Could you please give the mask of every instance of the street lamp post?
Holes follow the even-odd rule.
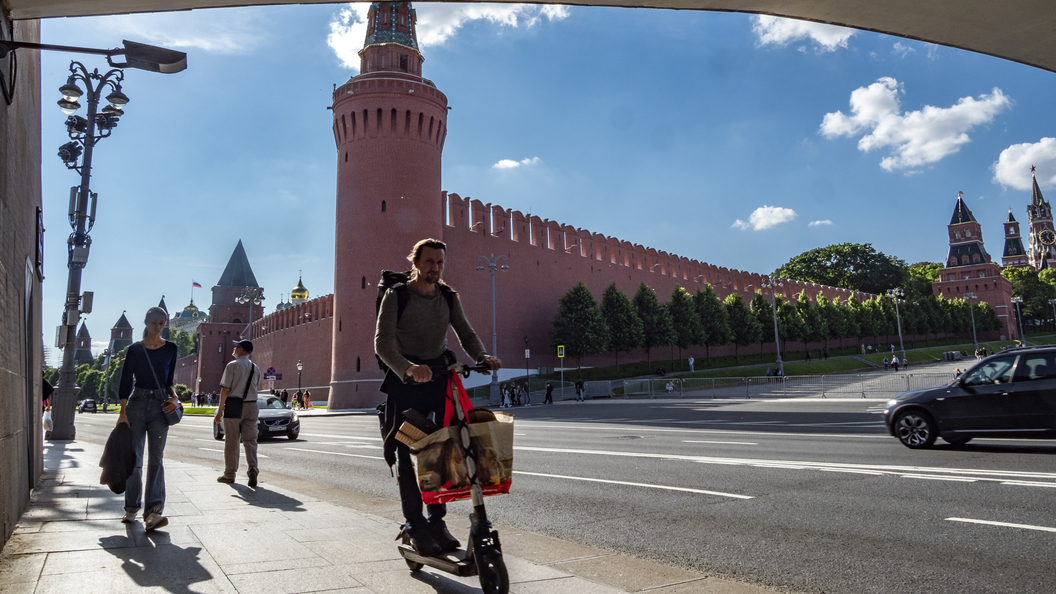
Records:
[[[901,360],[905,363],[906,361],[906,353],[904,348],[903,337],[900,318],[899,304],[899,300],[904,296],[904,292],[902,288],[894,288],[887,291],[887,296],[890,297],[895,304],[896,310],[896,318],[899,336]]]
[[[1025,337],[1023,333],[1021,312],[1019,304],[1023,301],[1022,297],[1018,296],[1014,296],[1011,300],[1016,306],[1017,319],[1019,332],[1019,338],[1021,345],[1025,345],[1026,343]]]
[[[108,386],[110,371],[109,367],[112,355],[111,349],[107,348],[101,353],[106,362],[105,365],[106,371],[104,375],[103,406],[104,413],[108,412],[109,396]]]
[[[98,141],[109,136],[117,124],[129,99],[122,91],[123,68],[129,67],[163,73],[176,73],[186,68],[186,57],[184,53],[126,41],[123,48],[106,50],[9,41],[0,41],[0,58],[19,48],[62,51],[104,55],[112,69],[102,75],[97,68],[91,71],[80,62],[72,61],[67,82],[58,89],[63,97],[57,104],[68,116],[66,124],[70,141],[59,148],[59,156],[67,167],[78,172],[81,177],[80,184],[71,188],[68,218],[73,231],[68,240],[68,283],[62,323],[57,332],[57,346],[64,350],[58,384],[53,395],[53,429],[46,434],[46,439],[54,441],[71,440],[75,437],[74,419],[76,398],[79,391],[76,381],[75,349],[69,348],[83,309],[90,312],[89,299],[82,299],[81,286],[82,272],[87,263],[91,242],[90,233],[95,221],[97,197],[90,189],[93,151]],[[82,105],[77,100],[83,98],[87,103],[86,117],[75,115]],[[99,101],[105,91],[108,106],[100,110]],[[125,63],[114,63],[113,56],[124,55]]]
[[[249,316],[249,324],[247,325],[248,335],[248,340],[252,340],[253,308],[254,305],[261,305],[265,299],[263,296],[263,289],[260,287],[246,287],[235,300],[238,303],[244,305],[248,304],[250,313]]]
[[[303,364],[299,359],[296,365],[298,372],[298,391],[302,390],[301,389],[301,376],[303,368]]]
[[[1049,299],[1048,302],[1053,309],[1054,313],[1054,324],[1056,324],[1056,299]]]
[[[491,279],[492,308],[492,350],[490,354],[497,357],[496,297],[495,272],[499,268],[504,271],[508,271],[510,267],[506,264],[507,256],[502,254],[496,257],[493,253],[490,257],[482,255],[478,257],[478,264],[477,271],[483,271],[486,265],[490,271]],[[497,371],[493,371],[490,388],[489,403],[492,406],[500,405],[500,395],[498,375]]]
[[[527,395],[530,401],[530,389],[529,358],[529,348],[528,350],[529,339],[527,335],[524,336],[525,350],[525,360],[526,370],[525,387]]]
[[[968,301],[971,317],[973,336],[973,343],[977,354],[979,350],[977,338],[976,327],[974,317],[974,306],[972,302],[978,296],[973,292],[967,292],[962,296]]]
[[[778,279],[767,277],[762,281],[762,286],[770,288],[773,314],[776,357],[776,365],[780,376],[783,376],[783,362],[781,356],[781,351],[779,338],[778,323],[776,307],[776,301],[775,288],[783,286],[783,283]]]

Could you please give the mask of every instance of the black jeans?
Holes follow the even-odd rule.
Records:
[[[388,401],[394,407],[395,426],[399,427],[404,421],[402,411],[413,408],[427,418],[433,412],[436,424],[442,424],[447,397],[446,393],[447,385],[446,379],[441,379],[423,384],[404,384],[396,380],[392,382],[388,377],[382,389],[390,395]],[[396,470],[402,509],[405,519],[413,526],[425,525],[426,517],[423,513],[423,500],[408,446],[397,441],[396,446]],[[446,514],[446,504],[429,504],[427,508],[429,520],[440,521]]]
[[[397,474],[402,510],[405,518],[413,527],[423,526],[427,520],[422,511],[423,500],[408,446],[400,442],[397,446]],[[427,508],[429,520],[434,521],[442,520],[446,515],[446,504],[429,504]]]

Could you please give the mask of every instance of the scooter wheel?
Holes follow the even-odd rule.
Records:
[[[507,570],[500,552],[495,550],[484,550],[478,555],[478,565],[477,569],[482,590],[484,594],[509,594],[509,579]]]
[[[423,564],[413,561],[409,559],[404,559],[407,565],[411,572],[417,572],[423,568]]]

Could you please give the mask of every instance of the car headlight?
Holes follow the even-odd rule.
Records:
[[[290,422],[297,422],[299,419],[299,417],[295,412],[292,417],[292,421]]]
[[[890,409],[894,407],[898,404],[898,400],[894,399],[890,399],[886,404],[886,409]]]

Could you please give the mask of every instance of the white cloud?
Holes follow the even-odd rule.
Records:
[[[819,132],[827,138],[855,135],[864,130],[869,131],[858,142],[858,149],[865,152],[881,148],[891,148],[892,156],[881,159],[881,167],[888,171],[913,168],[936,162],[959,151],[961,145],[971,142],[968,133],[977,125],[989,123],[999,113],[1011,105],[1011,101],[996,86],[991,94],[961,98],[952,107],[942,108],[926,105],[923,109],[902,114],[898,96],[905,89],[894,78],[884,77],[867,87],[861,87],[852,92],[850,100],[852,116],[839,111],[824,115]]]
[[[561,5],[423,3],[415,6],[417,16],[416,29],[420,47],[441,46],[468,22],[480,20],[507,28],[531,28],[544,19],[551,21],[563,20],[570,15],[570,7]],[[340,9],[332,18],[327,43],[335,52],[344,65],[358,71],[359,65],[358,53],[362,48],[366,33],[366,17],[371,3],[351,3]]]
[[[833,225],[833,222],[830,220],[817,220],[809,223],[808,226],[811,227]]]
[[[523,166],[528,166],[535,165],[541,162],[541,158],[536,157],[526,158],[518,161],[507,159],[503,159],[494,164],[491,168],[500,169],[514,169]]]
[[[1056,184],[1056,138],[1045,137],[1036,143],[1025,143],[1012,145],[1002,151],[998,159],[992,166],[994,173],[993,182],[1021,190],[1030,190],[1032,187],[1030,167],[1037,166],[1036,173],[1039,184],[1043,187],[1050,187]]]
[[[108,30],[118,37],[130,38],[144,43],[177,49],[197,48],[213,54],[247,54],[258,48],[267,36],[259,12],[251,8],[230,8],[180,12],[140,14],[100,17],[94,20],[103,30]]]
[[[904,58],[910,53],[915,52],[915,49],[899,41],[893,44],[893,53],[897,54]]]
[[[786,208],[769,206],[764,205],[753,211],[747,222],[738,219],[730,226],[734,228],[745,229],[750,228],[755,231],[767,229],[783,223],[789,222],[795,219],[797,215],[794,210]]]
[[[818,23],[784,18],[766,15],[758,15],[753,17],[752,31],[759,37],[758,45],[763,46],[767,45],[786,46],[793,42],[808,39],[814,41],[819,47],[815,49],[820,53],[834,51],[838,48],[846,48],[848,39],[856,32],[852,29]]]

